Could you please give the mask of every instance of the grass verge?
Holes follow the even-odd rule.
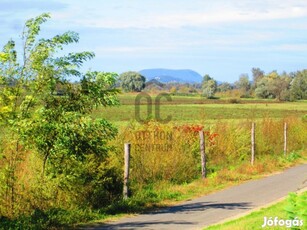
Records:
[[[247,215],[237,219],[224,223],[216,225],[211,226],[203,229],[210,230],[241,230],[258,229],[262,229],[262,225],[264,224],[264,217],[275,219],[273,218],[278,217],[278,220],[285,220],[289,219],[288,215],[285,209],[288,204],[287,198],[271,206],[264,208],[260,209],[259,211],[255,211]],[[271,226],[273,227],[264,226],[264,229],[290,229],[285,226],[284,227],[280,226]],[[302,197],[304,195],[306,196],[307,192],[302,193],[304,194],[298,195]]]

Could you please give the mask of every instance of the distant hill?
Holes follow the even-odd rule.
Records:
[[[164,87],[166,85],[160,82],[156,79],[152,79],[152,80],[146,82],[145,85],[147,87],[151,85],[156,85],[160,87]]]
[[[159,80],[157,81],[165,83],[171,82],[188,83],[200,83],[202,80],[202,76],[198,73],[192,70],[187,69],[183,70],[162,69],[145,69],[138,72],[145,77],[147,82],[153,79]]]

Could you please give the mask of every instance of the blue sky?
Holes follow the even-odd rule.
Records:
[[[119,0],[110,1],[96,0],[81,1],[77,0],[49,1],[32,0],[26,1],[0,0],[0,46],[4,45],[8,39],[18,40],[25,21],[44,12],[50,12],[52,17],[45,25],[42,32],[44,37],[49,37],[70,30],[78,32],[80,36],[80,44],[67,47],[66,51],[95,51],[96,57],[84,66],[93,70],[110,71],[120,73],[130,70],[138,71],[147,68],[193,69],[202,75],[208,74],[217,80],[235,82],[241,73],[250,73],[251,67],[258,67],[267,72],[274,70],[289,72],[307,68],[307,0],[216,0],[212,1],[198,0]]]

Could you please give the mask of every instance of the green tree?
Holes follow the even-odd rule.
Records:
[[[291,84],[290,88],[291,100],[306,100],[307,98],[307,70],[303,70],[301,71],[297,71],[299,72],[295,73],[294,77],[290,84]]]
[[[257,97],[262,98],[274,98],[274,96],[272,92],[273,84],[274,79],[268,76],[267,76],[265,77],[264,77],[260,80],[257,83],[257,88],[255,89],[255,93]]]
[[[121,87],[126,91],[129,92],[139,92],[145,88],[145,81],[146,81],[145,77],[140,74],[137,72],[132,71],[128,71],[121,74],[119,78]]]
[[[274,79],[272,88],[271,89],[272,93],[277,100],[280,101],[286,101],[290,100],[290,87],[291,77],[285,72],[281,75]]]
[[[257,87],[255,90],[256,96],[262,98],[275,98],[278,100],[289,100],[289,89],[291,78],[285,72],[281,77],[276,71],[272,71],[272,72],[268,74],[260,80],[257,83]]]
[[[247,74],[242,74],[237,82],[235,82],[236,89],[237,87],[241,92],[241,97],[245,97],[249,96],[248,93],[250,89],[251,85],[250,86],[249,78]]]
[[[252,77],[253,81],[252,88],[255,89],[257,85],[257,82],[261,80],[265,75],[264,71],[259,68],[252,68]]]
[[[226,82],[224,82],[220,84],[217,88],[218,91],[221,92],[225,92],[233,89],[233,87],[230,83]]]
[[[203,77],[202,86],[203,96],[209,98],[213,98],[215,93],[216,93],[217,89],[217,82],[207,74]]]
[[[209,74],[205,74],[203,78],[202,83],[204,83],[210,80],[213,80],[212,76],[211,78]]]
[[[89,115],[96,106],[112,106],[118,104],[117,96],[118,90],[113,87],[116,81],[116,73],[91,72],[81,73],[80,68],[84,62],[94,57],[94,53],[90,52],[70,53],[64,56],[59,56],[57,52],[62,50],[65,45],[78,42],[79,38],[75,32],[66,32],[48,39],[38,39],[41,24],[50,18],[49,14],[43,14],[27,21],[21,37],[23,46],[20,58],[17,57],[18,53],[14,41],[9,41],[4,47],[0,55],[0,124],[6,138],[2,145],[2,154],[4,154],[3,169],[4,181],[0,181],[1,185],[5,183],[4,190],[0,189],[0,195],[4,204],[10,204],[3,209],[8,209],[5,215],[14,216],[16,208],[15,202],[17,194],[16,189],[18,179],[16,172],[19,163],[24,157],[25,150],[29,151],[42,161],[41,197],[46,192],[64,190],[77,200],[79,204],[91,202],[96,205],[101,203],[103,194],[107,198],[112,189],[121,183],[113,184],[115,176],[112,169],[106,164],[109,150],[108,141],[115,137],[117,131],[110,123],[103,119],[94,119]],[[73,76],[82,79],[80,84],[74,84],[69,81]],[[52,181],[53,187],[42,186],[48,181]],[[61,86],[61,97],[56,91]],[[55,195],[51,198],[55,200],[59,198]],[[48,197],[42,197],[42,201],[46,201]]]

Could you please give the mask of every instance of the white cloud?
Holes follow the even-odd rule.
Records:
[[[111,46],[106,47],[102,47],[96,47],[95,50],[96,52],[101,53],[109,53],[107,54],[114,53],[129,53],[146,52],[157,52],[165,50],[166,47],[156,47],[138,46],[117,46],[109,47]]]
[[[298,0],[291,1],[287,0],[281,1],[272,0],[266,1],[240,1],[240,3],[235,3],[238,1],[232,1],[218,0],[210,4],[206,1],[192,1],[180,4],[176,7],[176,1],[167,1],[163,2],[157,1],[155,5],[152,1],[145,2],[143,1],[131,1],[130,6],[126,3],[123,7],[117,8],[112,4],[100,3],[98,7],[94,7],[95,4],[87,5],[79,4],[78,6],[74,3],[70,6],[70,10],[65,12],[55,14],[55,19],[61,19],[68,18],[78,25],[86,27],[105,28],[153,28],[151,27],[177,28],[185,26],[202,26],[226,23],[264,21],[280,19],[298,18],[307,16],[307,2]]]
[[[274,46],[274,49],[278,51],[295,52],[306,52],[307,50],[307,44],[280,44],[282,45]]]
[[[307,0],[301,0],[206,0],[123,0],[109,1],[93,0],[89,1],[73,0],[61,0],[65,5],[58,5],[59,0],[52,0],[54,7],[42,2],[36,6],[29,3],[24,10],[20,10],[25,3],[15,6],[24,0],[13,0],[14,4],[6,0],[10,7],[0,8],[1,35],[4,39],[12,37],[23,24],[25,20],[47,11],[51,11],[52,18],[42,29],[43,36],[48,37],[66,30],[73,30],[80,33],[80,41],[76,49],[94,51],[97,55],[97,67],[103,65],[113,69],[140,68],[158,66],[172,66],[193,68],[206,72],[208,68],[220,75],[224,71],[227,76],[229,72],[220,67],[231,65],[232,70],[239,71],[235,78],[243,70],[252,66],[264,66],[268,69],[274,69],[289,70],[289,68],[298,68],[306,63],[307,42]],[[275,57],[275,64],[270,61]],[[71,45],[68,49],[75,49]],[[31,0],[32,3],[39,0]],[[95,58],[91,63],[95,63]]]

